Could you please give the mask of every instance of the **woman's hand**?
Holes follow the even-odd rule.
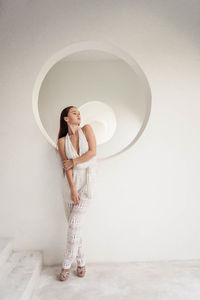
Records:
[[[67,170],[71,168],[73,168],[73,161],[70,159],[66,159],[68,160],[64,160],[63,163],[64,169]]]
[[[76,189],[77,188],[73,188],[72,190],[71,188],[71,200],[74,201],[75,204],[79,204],[80,202],[80,196]]]

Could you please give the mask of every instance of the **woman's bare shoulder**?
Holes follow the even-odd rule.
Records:
[[[65,136],[60,138],[57,140],[57,146],[59,144],[63,144],[65,140]]]
[[[60,138],[59,137],[58,141],[61,141],[65,139],[65,136]]]
[[[90,124],[86,124],[81,128],[85,133],[89,128],[89,130],[92,129],[91,125]]]

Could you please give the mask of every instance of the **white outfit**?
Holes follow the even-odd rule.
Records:
[[[79,204],[75,204],[73,200],[71,200],[71,192],[68,180],[65,173],[64,180],[64,200],[68,225],[68,230],[66,247],[64,255],[64,260],[62,266],[64,268],[70,268],[73,261],[76,257],[77,265],[81,266],[85,265],[85,259],[83,250],[81,228],[83,224],[83,220],[90,202],[93,199],[96,185],[96,155],[89,160],[82,163],[77,164],[73,169],[73,181],[76,188],[80,196],[80,200]],[[65,148],[67,159],[76,158],[80,156],[89,150],[88,142],[81,128],[82,127],[78,127],[79,147],[79,156],[72,144],[69,136],[67,132],[65,140]]]

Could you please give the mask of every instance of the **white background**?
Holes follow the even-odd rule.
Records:
[[[88,214],[84,230],[87,261],[120,261],[174,259],[198,259],[200,255],[199,219],[199,147],[200,106],[199,95],[200,61],[199,48],[200,44],[199,19],[200,6],[199,1],[94,1],[5,1],[1,2],[0,22],[1,66],[0,70],[1,82],[0,94],[1,104],[0,116],[1,126],[1,191],[0,214],[0,236],[15,238],[15,249],[39,249],[43,251],[45,264],[62,263],[66,234],[66,223],[61,190],[61,173],[58,155],[41,133],[35,121],[32,109],[32,94],[35,81],[44,63],[56,52],[72,43],[88,40],[95,40],[112,42],[127,51],[140,65],[148,78],[152,93],[152,108],[149,122],[142,136],[133,147],[121,155],[99,165],[97,197]]]

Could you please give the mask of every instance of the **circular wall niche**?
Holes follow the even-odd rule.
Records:
[[[102,42],[86,41],[70,45],[52,56],[42,68],[36,80],[33,92],[32,105],[33,103],[33,112],[38,126],[45,137],[52,146],[57,150],[57,138],[59,127],[59,120],[62,109],[70,105],[74,105],[80,110],[81,116],[81,127],[88,122],[91,125],[95,133],[97,144],[97,159],[104,159],[110,158],[123,152],[132,147],[141,135],[145,128],[149,118],[151,107],[151,91],[146,76],[140,67],[130,55],[115,45]]]

